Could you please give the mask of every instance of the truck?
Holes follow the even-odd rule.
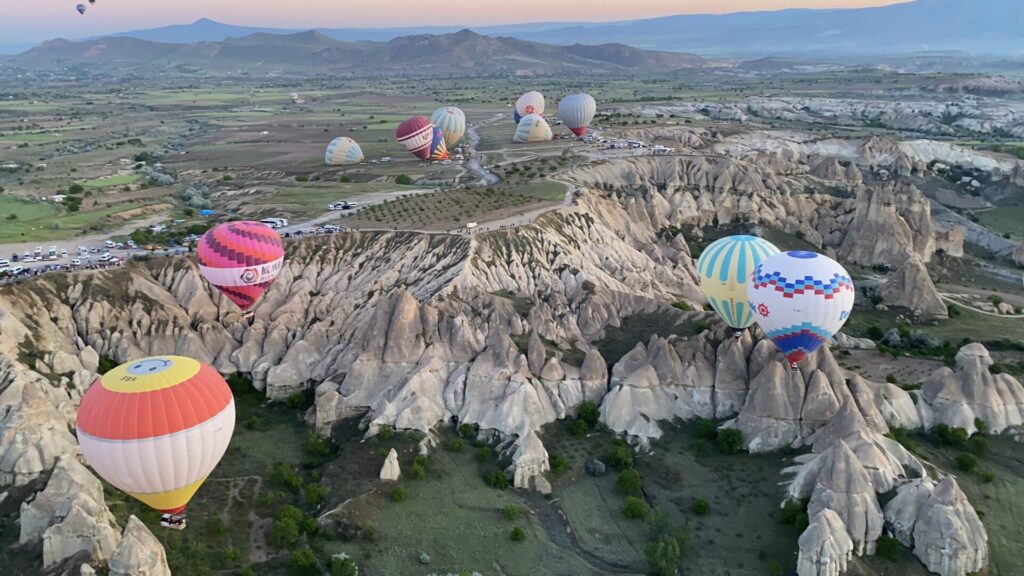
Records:
[[[49,246],[47,253],[47,260],[55,260],[58,258],[58,254],[56,246]]]

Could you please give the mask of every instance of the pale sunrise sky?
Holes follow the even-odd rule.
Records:
[[[393,27],[434,25],[483,25],[551,21],[602,21],[640,18],[687,13],[718,13],[755,10],[774,10],[798,7],[815,8],[859,7],[893,4],[899,0],[435,0],[99,0],[81,17],[74,9],[79,0],[0,0],[0,44],[40,40],[58,37],[71,38],[191,22],[203,17],[231,24],[288,28]]]

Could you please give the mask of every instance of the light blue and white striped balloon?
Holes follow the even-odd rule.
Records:
[[[732,329],[743,330],[750,326],[756,320],[748,305],[747,288],[753,273],[758,264],[772,256],[780,253],[779,249],[767,240],[750,235],[737,235],[723,238],[714,242],[703,251],[698,261],[697,267],[702,291],[715,311]]]
[[[446,145],[449,150],[453,149],[464,137],[466,130],[466,117],[464,112],[458,107],[441,107],[434,111],[431,117],[431,122],[443,132]]]
[[[325,155],[325,163],[332,166],[337,165],[348,165],[361,163],[364,159],[364,155],[359,145],[352,138],[346,137],[340,137],[331,141],[327,148]]]

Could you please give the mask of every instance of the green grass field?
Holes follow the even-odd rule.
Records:
[[[94,189],[115,186],[123,186],[134,182],[140,178],[140,176],[136,174],[127,174],[125,175],[116,175],[99,178],[84,182],[81,185],[88,189]]]
[[[0,194],[0,242],[66,240],[96,227],[102,227],[108,217],[114,214],[139,207],[139,203],[118,203],[107,206],[100,210],[73,213],[64,210],[51,203],[30,202]],[[9,214],[14,214],[18,217],[13,220],[8,220]]]
[[[981,225],[999,234],[1008,234],[1015,238],[1024,238],[1024,201],[1017,200],[1003,203],[992,209],[973,212]]]

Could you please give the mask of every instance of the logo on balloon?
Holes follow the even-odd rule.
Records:
[[[770,313],[769,309],[766,304],[762,303],[757,306],[758,314],[765,318],[769,317]]]
[[[527,105],[525,109],[526,113],[529,114],[533,114],[535,110],[534,106],[532,105]]]
[[[249,284],[253,284],[257,282],[260,277],[260,273],[258,269],[254,268],[248,268],[243,271],[241,275],[241,279],[244,283]]]

